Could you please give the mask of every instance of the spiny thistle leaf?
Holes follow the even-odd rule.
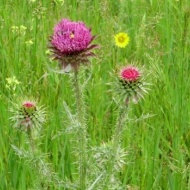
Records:
[[[92,154],[95,156],[93,156],[96,161],[97,166],[102,169],[104,169],[109,165],[107,165],[110,160],[110,156],[111,157],[115,158],[114,166],[114,170],[117,172],[120,172],[125,164],[126,164],[125,160],[127,155],[128,155],[126,151],[119,146],[117,150],[116,155],[113,155],[113,143],[111,142],[107,143],[103,143],[100,147],[96,147],[92,149],[94,153]]]

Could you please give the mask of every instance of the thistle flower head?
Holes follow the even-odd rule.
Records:
[[[121,69],[120,74],[121,79],[122,79],[126,81],[134,82],[138,80],[140,77],[140,73],[138,69],[138,68],[131,66],[127,66],[129,67],[125,67]]]
[[[67,19],[63,19],[55,26],[53,35],[51,37],[50,41],[54,59],[55,59],[59,60],[61,68],[63,70],[70,64],[72,68],[77,69],[79,66],[79,64],[84,64],[89,62],[89,57],[94,55],[95,54],[91,52],[92,49],[97,47],[97,45],[90,45],[93,40],[96,37],[91,35],[91,29],[87,28],[85,24],[82,22],[73,22]]]
[[[87,28],[84,23],[80,22],[72,22],[67,19],[63,19],[61,22],[56,25],[54,29],[54,33],[52,39],[52,45],[53,45],[61,52],[67,54],[74,54],[79,52],[82,51],[87,48],[90,43],[92,39],[92,35],[90,29]]]
[[[44,108],[41,106],[37,106],[37,104],[35,101],[27,100],[26,101],[22,101],[17,104],[18,103],[13,104],[13,108],[9,111],[11,111],[13,115],[10,119],[14,122],[14,127],[27,131],[31,129],[32,128],[38,128],[38,130],[41,126],[41,125],[45,123],[45,117],[46,113]]]
[[[23,101],[23,107],[27,109],[34,109],[36,107],[34,102],[29,101],[25,101],[24,103]]]
[[[133,102],[137,102],[141,96],[142,98],[144,94],[145,93],[147,92],[146,88],[146,84],[144,81],[144,76],[141,70],[137,67],[130,65],[122,68],[121,69],[117,75],[117,91],[121,99],[124,99],[127,104],[132,97]]]

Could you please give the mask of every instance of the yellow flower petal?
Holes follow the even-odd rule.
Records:
[[[117,46],[121,48],[125,48],[128,44],[130,39],[127,33],[125,33],[121,32],[117,34],[114,36],[116,46]]]

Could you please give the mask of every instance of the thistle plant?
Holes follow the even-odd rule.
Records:
[[[28,148],[26,151],[22,146],[21,148],[14,145],[12,145],[12,147],[16,153],[20,158],[25,160],[25,162],[32,166],[37,176],[39,176],[36,181],[34,185],[35,189],[41,189],[43,185],[44,188],[49,186],[50,185],[58,187],[63,186],[65,186],[64,182],[61,181],[53,171],[51,164],[50,164],[46,161],[47,159],[47,155],[43,154],[39,148],[38,145],[38,141],[40,136],[40,132],[42,128],[46,121],[46,110],[44,106],[39,106],[37,102],[33,100],[29,99],[30,100],[26,99],[27,100],[19,100],[18,103],[13,103],[13,107],[10,110],[13,116],[9,119],[12,121],[14,127],[21,132],[23,132],[28,135],[27,136],[26,140],[26,144],[28,144]]]
[[[87,28],[83,22],[73,22],[67,19],[63,19],[55,26],[53,35],[50,38],[50,48],[52,52],[52,56],[54,60],[58,60],[60,69],[63,73],[73,71],[73,73],[71,73],[73,89],[74,90],[76,106],[76,115],[75,119],[77,124],[76,136],[76,140],[78,145],[78,163],[79,185],[79,189],[84,190],[86,187],[86,179],[87,157],[87,129],[86,129],[84,104],[82,94],[83,96],[83,89],[81,86],[79,76],[79,69],[80,65],[86,65],[91,62],[89,58],[96,55],[91,51],[99,46],[95,44],[91,44],[95,37],[91,34],[91,29]]]
[[[19,103],[13,103],[13,108],[9,111],[11,111],[13,115],[10,119],[14,122],[14,127],[22,130],[29,134],[32,130],[40,130],[40,129],[45,122],[46,120],[46,112],[44,107],[42,106],[38,106],[36,102],[33,100],[22,100],[24,101],[19,101]]]
[[[123,126],[126,120],[127,116],[127,110],[129,106],[131,101],[135,103],[140,99],[141,96],[141,99],[146,91],[147,93],[146,87],[146,83],[142,80],[144,80],[143,75],[139,68],[129,65],[130,66],[123,67],[119,72],[117,75],[116,84],[115,84],[119,101],[119,111],[117,123],[114,134],[113,141],[113,150],[115,154],[117,150],[121,139],[121,135],[123,131]]]
[[[104,175],[104,179],[101,186],[99,185],[98,189],[124,189],[119,181],[117,174],[122,171],[122,169],[126,163],[125,161],[128,154],[126,150],[121,148],[122,136],[123,132],[125,128],[125,123],[127,122],[128,112],[127,112],[131,103],[137,103],[138,99],[143,98],[143,94],[147,93],[147,87],[146,89],[147,84],[144,80],[144,74],[139,68],[132,65],[130,65],[120,69],[115,78],[115,82],[111,86],[115,86],[114,93],[116,101],[117,99],[118,109],[118,114],[117,123],[114,131],[112,140],[108,143],[107,143],[100,147],[95,149],[95,157],[99,166],[97,167],[101,168],[103,167],[107,174]]]
[[[83,100],[83,89],[81,86],[79,76],[79,69],[82,64],[85,65],[89,62],[89,57],[96,55],[91,51],[99,46],[91,44],[95,37],[91,35],[91,30],[87,28],[83,22],[73,22],[67,19],[63,19],[55,26],[53,35],[50,38],[50,48],[52,52],[52,56],[54,60],[58,60],[60,69],[62,73],[73,71],[70,75],[72,79],[73,88],[76,102],[76,115],[72,114],[70,109],[64,102],[64,107],[70,119],[70,125],[77,125],[73,128],[78,148],[77,149],[76,155],[78,155],[78,174],[79,178],[78,189],[84,190],[87,189],[122,189],[122,186],[117,175],[122,169],[125,164],[125,160],[127,153],[121,146],[123,127],[127,117],[127,109],[131,101],[132,102],[137,102],[143,95],[146,90],[143,76],[141,72],[137,67],[129,66],[122,68],[116,78],[115,84],[114,84],[117,95],[119,111],[117,124],[111,141],[103,144],[99,147],[95,147],[90,151],[87,146],[87,131],[85,119],[85,104]],[[128,35],[124,33],[120,33],[114,37],[118,46],[123,48],[128,45],[129,39]],[[69,132],[69,129],[65,130]]]
[[[115,94],[118,101],[119,112],[118,117],[117,124],[114,135],[113,139],[114,149],[114,153],[117,149],[118,145],[121,140],[121,135],[123,131],[123,126],[126,120],[127,116],[127,110],[131,102],[136,103],[137,103],[140,98],[143,98],[144,94],[147,93],[147,84],[145,81],[145,76],[144,74],[139,68],[132,65],[127,66],[120,69],[119,73],[117,73],[116,79],[114,84],[116,93]]]

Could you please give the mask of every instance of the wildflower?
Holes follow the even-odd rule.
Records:
[[[116,45],[121,48],[125,48],[128,44],[130,39],[127,33],[125,33],[121,32],[121,33],[116,34],[114,37]]]
[[[19,31],[19,27],[17,26],[12,26],[11,28],[13,33],[17,33]]]
[[[118,92],[120,92],[120,95],[124,96],[126,103],[128,103],[129,99],[132,98],[133,100],[133,101],[137,102],[140,97],[143,97],[143,92],[147,92],[145,87],[144,78],[141,71],[137,67],[133,66],[127,66],[123,68],[122,68],[119,73],[118,76],[119,81],[118,86]]]
[[[30,40],[26,41],[25,42],[26,45],[29,46],[33,44],[33,42],[31,38]]]
[[[22,31],[24,31],[28,28],[23,25],[20,25],[20,30]]]
[[[12,26],[11,28],[13,33],[23,35],[25,35],[27,29],[28,28],[23,25],[19,25],[21,26]]]
[[[90,51],[98,46],[96,45],[90,45],[93,40],[94,40],[95,36],[93,36],[92,37],[91,30],[86,27],[86,25],[82,22],[73,22],[67,19],[63,19],[56,25],[54,29],[54,33],[51,37],[50,41],[54,59],[59,60],[60,64],[60,68],[64,70],[68,68],[68,67],[72,68],[76,71],[78,69],[80,64],[87,64],[89,61],[89,57],[96,55]]]
[[[140,76],[140,73],[138,69],[134,67],[130,66],[129,67],[123,68],[120,73],[120,77],[124,80],[127,81],[134,82],[138,80]]]
[[[39,129],[41,126],[45,121],[45,117],[46,113],[45,110],[42,106],[37,106],[37,104],[35,101],[27,100],[26,101],[22,101],[22,102],[18,104],[14,104],[14,108],[11,110],[10,110],[13,114],[13,115],[10,119],[15,123],[14,126],[14,127],[19,128],[23,129],[21,130],[27,131],[31,129],[31,128],[35,128],[35,127]]]
[[[27,29],[28,28],[23,25],[20,25],[19,30],[19,34],[21,35],[25,35]]]
[[[6,78],[7,83],[6,86],[7,89],[14,91],[16,90],[17,84],[18,86],[21,82],[17,80],[15,76],[11,77],[13,78]]]

